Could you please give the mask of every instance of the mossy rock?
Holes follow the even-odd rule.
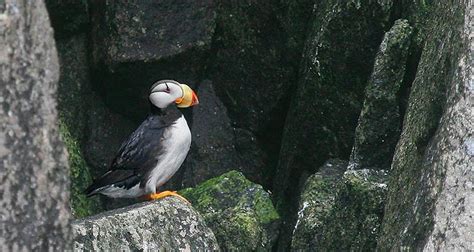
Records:
[[[60,132],[69,154],[69,162],[71,173],[71,206],[73,214],[76,218],[84,217],[95,213],[101,210],[102,208],[98,198],[89,199],[84,196],[83,191],[92,181],[89,167],[86,162],[81,148],[86,136],[84,132],[87,127],[87,114],[91,112],[92,107],[90,101],[91,95],[87,62],[86,48],[87,38],[84,33],[79,35],[66,38],[57,41],[57,49],[61,67],[60,72],[60,77],[58,85],[58,107],[60,123]]]
[[[383,170],[376,171],[364,169],[365,170],[351,170],[344,173],[342,181],[338,186],[335,204],[325,222],[325,227],[320,246],[323,251],[375,251],[381,228],[382,221],[384,214],[385,201],[387,192],[388,173]]]
[[[304,173],[313,173],[331,157],[349,157],[354,141],[355,131],[364,99],[365,88],[373,68],[376,54],[385,32],[390,26],[390,11],[393,1],[382,1],[362,0],[358,1],[333,0],[318,2],[308,26],[308,33],[299,68],[299,75],[296,79],[297,86],[293,91],[282,136],[280,153],[273,183],[273,192],[277,201],[277,208],[284,218],[288,220],[283,228],[279,247],[285,251],[289,248],[291,232],[296,224],[290,220],[296,213],[297,198],[292,196],[299,193],[295,185]]]
[[[271,250],[278,234],[279,216],[272,203],[269,195],[260,185],[253,183],[245,178],[240,172],[235,171],[231,171],[218,177],[206,181],[194,188],[183,189],[180,193],[189,200],[193,205],[203,216],[209,227],[213,230],[222,250]]]
[[[384,171],[358,170],[344,171],[348,163],[340,160],[330,160],[323,166],[319,172],[311,176],[306,183],[301,197],[297,223],[295,228],[291,246],[292,250],[329,251],[368,251],[375,250],[382,220],[387,188],[386,182],[389,175]]]
[[[85,189],[92,181],[91,177],[89,173],[89,169],[83,157],[77,140],[71,134],[67,126],[62,122],[60,122],[60,133],[68,151],[69,155],[70,176],[71,182],[70,188],[71,188],[70,194],[71,210],[74,217],[79,218],[91,215],[97,213],[101,208],[98,198],[87,198],[83,192]]]

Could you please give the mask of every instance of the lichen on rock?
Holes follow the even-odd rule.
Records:
[[[57,104],[56,99],[59,68],[57,53],[49,18],[43,1],[11,1],[0,1],[0,136],[0,251],[67,251],[70,244],[69,180],[69,167],[67,163],[67,152],[59,133]]]
[[[224,250],[271,250],[278,235],[279,216],[274,207],[267,192],[259,185],[253,183],[245,178],[240,172],[235,171],[231,171],[218,177],[206,181],[194,188],[188,188],[181,191],[182,195],[184,195],[203,216],[207,224],[214,232],[221,248]]]
[[[202,218],[190,205],[175,197],[169,197],[155,201],[143,203],[103,213],[83,219],[77,220],[72,223],[73,235],[73,247],[75,251],[153,251],[158,250],[173,251],[177,250],[184,251],[218,251],[219,247],[212,232],[205,224]]]

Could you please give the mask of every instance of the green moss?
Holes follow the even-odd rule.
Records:
[[[220,176],[206,181],[194,188],[189,188],[179,191],[183,196],[190,200],[193,205],[203,216],[206,222],[214,232],[219,243],[222,249],[229,250],[254,250],[259,249],[270,250],[278,234],[279,216],[274,207],[267,192],[259,185],[253,183],[245,178],[240,172],[235,171],[231,171]]]
[[[71,134],[67,126],[60,119],[60,133],[69,153],[69,161],[71,181],[71,191],[70,195],[71,205],[71,209],[74,217],[79,218],[94,214],[100,209],[100,204],[97,198],[87,198],[83,192],[83,191],[92,181],[87,165],[82,156],[77,140],[71,136]]]
[[[271,201],[266,192],[262,191],[258,191],[256,194],[255,203],[255,207],[258,218],[262,224],[270,224],[274,222],[279,220],[279,216]]]

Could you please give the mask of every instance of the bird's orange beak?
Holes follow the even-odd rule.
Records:
[[[183,96],[177,99],[176,100],[175,102],[179,108],[185,108],[199,104],[199,102],[198,98],[196,94],[190,87],[185,84],[180,84],[180,86],[183,92]]]

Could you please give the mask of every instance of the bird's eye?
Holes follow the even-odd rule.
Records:
[[[170,91],[170,89],[167,83],[165,83],[166,87],[166,92],[169,93]]]

